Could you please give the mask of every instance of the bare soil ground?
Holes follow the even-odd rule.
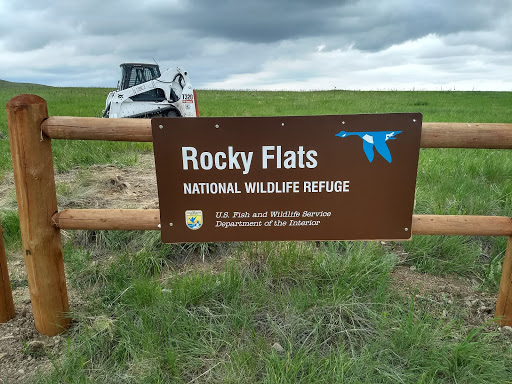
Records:
[[[50,356],[58,356],[65,345],[65,337],[61,336],[51,337],[41,335],[35,328],[26,280],[17,273],[24,268],[15,266],[10,269],[16,313],[16,317],[10,321],[0,325],[0,383],[24,383],[38,374],[51,368]]]
[[[74,208],[158,208],[158,202],[153,154],[140,155],[138,167],[93,166],[86,170],[78,168],[66,173],[56,175],[59,209]],[[50,338],[39,334],[35,328],[31,307],[22,253],[8,250],[8,262],[16,310],[16,317],[10,321],[0,325],[0,383],[25,383],[39,373],[51,368],[51,358],[59,358],[65,351],[66,335]],[[478,291],[474,281],[452,276],[442,277],[419,273],[409,267],[399,266],[392,273],[392,283],[397,292],[407,298],[415,296],[416,303],[425,307],[439,318],[458,317],[463,319],[471,326],[477,327],[492,319],[496,300],[494,296]],[[16,209],[14,185],[12,175],[7,175],[0,184],[0,209]],[[80,295],[72,290],[68,284],[71,310],[80,304]],[[183,272],[196,268],[215,268],[215,266],[197,262],[183,268]]]
[[[470,327],[478,327],[493,319],[496,305],[496,297],[478,290],[478,285],[472,280],[454,276],[437,276],[417,272],[406,266],[399,266],[391,273],[392,285],[400,295],[410,298],[414,297],[416,303],[426,309],[435,316],[439,318],[462,318]],[[496,328],[495,324],[489,324],[490,327]]]
[[[56,175],[56,184],[59,197],[58,201],[59,209],[74,208],[127,208],[150,209],[158,208],[158,200],[156,178],[154,167],[154,158],[152,154],[140,155],[137,167],[126,167],[122,168],[109,165],[103,165],[93,166],[85,170],[77,168],[68,173]]]

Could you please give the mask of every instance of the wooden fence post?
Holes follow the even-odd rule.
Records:
[[[512,326],[512,236],[509,236],[502,269],[502,273],[496,308],[495,316],[500,318],[499,322],[501,326]]]
[[[5,322],[15,317],[15,311],[12,294],[10,281],[8,272],[7,267],[7,262],[4,244],[3,239],[3,231],[0,220],[0,323]]]
[[[20,95],[11,99],[7,104],[7,116],[11,151],[24,257],[35,324],[38,331],[43,334],[53,336],[66,330],[70,323],[67,291],[65,277],[60,231],[51,224],[51,217],[57,210],[57,204],[51,146],[51,141],[41,130],[41,122],[48,117],[47,105],[44,99],[34,95]]]

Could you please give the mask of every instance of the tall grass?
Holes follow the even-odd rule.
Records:
[[[171,270],[163,273],[138,262],[138,254],[120,252],[115,261],[96,265],[94,291],[92,303],[74,316],[82,324],[72,330],[73,336],[64,358],[54,362],[54,372],[37,380],[41,383],[66,382],[167,382],[286,383],[377,382],[502,383],[509,378],[511,350],[501,336],[481,329],[467,331],[459,324],[434,317],[416,305],[414,296],[407,300],[390,291],[389,275],[397,259],[378,243],[330,243],[326,245],[296,243],[244,243],[216,270],[198,270],[186,273],[171,272],[181,267],[170,254],[167,262]],[[85,281],[79,259],[89,261],[91,255],[85,255],[79,250],[66,249],[71,271],[71,280],[82,288]]]

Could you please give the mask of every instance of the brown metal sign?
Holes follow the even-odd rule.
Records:
[[[422,119],[422,114],[393,114],[266,117],[152,119],[152,128],[160,208],[162,240],[168,242],[266,241],[275,240],[357,240],[388,239],[401,240],[410,238]]]

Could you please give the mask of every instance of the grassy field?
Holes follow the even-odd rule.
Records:
[[[81,306],[74,306],[74,325],[68,334],[68,344],[63,356],[55,357],[53,370],[36,380],[41,383],[84,382],[198,383],[203,382],[252,383],[507,383],[512,376],[512,342],[488,324],[475,324],[462,298],[455,299],[398,289],[393,273],[404,267],[417,273],[473,281],[477,291],[496,296],[506,239],[481,237],[416,236],[411,242],[395,243],[366,242],[207,244],[177,246],[161,244],[157,233],[98,231],[71,233],[66,237],[64,255],[69,286],[81,295]],[[198,91],[201,116],[305,115],[389,112],[422,112],[424,121],[485,122],[512,123],[512,93],[474,92],[357,92],[347,91],[305,92]],[[505,215],[512,214],[512,157],[508,150],[423,149],[420,154],[415,213]],[[53,145],[56,170],[62,172],[99,163],[135,167],[139,156],[152,150],[151,144],[55,141]],[[0,86],[0,100],[4,105],[14,94],[34,92],[47,100],[50,115],[98,116],[103,108],[107,89]],[[15,252],[21,246],[16,211],[0,208],[8,252]],[[0,110],[0,180],[11,171],[5,109]]]

